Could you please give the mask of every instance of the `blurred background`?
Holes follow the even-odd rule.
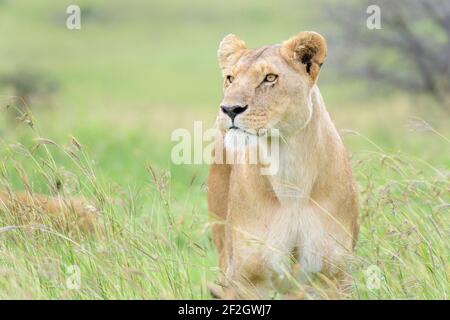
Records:
[[[92,195],[77,173],[76,165],[62,152],[52,148],[49,175],[41,179],[48,162],[30,160],[22,146],[34,150],[37,135],[41,144],[66,146],[76,139],[89,156],[98,178],[111,198],[123,199],[127,203],[116,216],[134,214],[146,218],[150,212],[163,213],[146,194],[169,183],[173,209],[180,225],[190,220],[188,228],[175,236],[177,247],[166,251],[172,253],[185,245],[188,261],[203,261],[203,251],[209,267],[214,265],[214,256],[204,226],[207,215],[204,183],[207,173],[206,165],[173,165],[170,160],[171,143],[170,135],[175,128],[185,128],[193,132],[193,122],[201,120],[205,129],[213,125],[222,93],[222,81],[216,58],[218,44],[227,33],[235,33],[251,47],[281,42],[300,31],[315,30],[328,40],[328,55],[318,81],[326,105],[342,134],[351,156],[362,195],[363,233],[359,255],[367,257],[368,264],[379,259],[376,239],[388,240],[393,222],[378,215],[383,228],[374,228],[363,218],[379,212],[393,213],[392,200],[386,200],[387,188],[395,176],[401,181],[427,180],[432,187],[437,175],[448,192],[450,118],[450,2],[446,0],[357,1],[253,0],[169,0],[118,0],[0,0],[0,100],[1,184],[11,184],[16,189],[31,188],[36,191],[56,194],[61,188],[67,193]],[[410,283],[394,282],[383,297],[413,297],[420,292],[429,292],[429,297],[443,297],[444,290],[419,291]],[[416,199],[418,226],[422,225],[420,214],[449,204],[438,195],[419,191],[428,196]],[[66,27],[67,7],[75,3],[81,7],[81,30],[70,30]],[[381,10],[381,29],[369,29],[367,7],[376,4]],[[154,296],[198,297],[202,294],[189,292],[179,293],[168,284],[165,291],[157,290]],[[384,169],[362,168],[362,162],[370,155],[376,156]],[[410,278],[427,272],[415,260],[403,257],[404,261],[411,261]],[[410,200],[402,189],[397,193],[406,214],[412,211]],[[92,291],[102,297],[123,297],[115,291],[116,280],[112,279],[110,295],[97,288]],[[445,274],[440,278],[430,273],[430,280],[420,282],[425,286],[443,282]],[[396,280],[406,264],[398,263],[390,269]],[[24,249],[22,274],[27,273],[29,254]],[[400,169],[386,161],[402,156]],[[400,229],[407,226],[400,215],[393,218]],[[195,282],[205,278],[197,267],[193,271]],[[393,249],[388,241],[389,253],[407,247],[401,243]],[[409,173],[409,160],[421,165]],[[150,262],[138,251],[137,256],[143,264]],[[388,265],[394,259],[387,254],[383,257]],[[435,224],[430,222],[425,228],[432,233]],[[36,289],[33,296],[48,297],[40,291]],[[174,267],[176,272],[185,265],[183,261]],[[130,287],[129,295],[138,295],[134,287]],[[98,274],[93,273],[92,280],[97,286]],[[58,298],[61,292],[46,288]],[[122,246],[129,246],[131,242],[124,238]],[[447,241],[441,243],[441,248],[449,249]],[[59,259],[59,251],[49,254]],[[186,234],[195,234],[194,239],[186,238]],[[136,263],[135,268],[149,269]],[[192,280],[187,272],[186,283]],[[140,240],[148,237],[149,229]],[[424,239],[417,236],[417,244]],[[88,292],[87,297],[98,297]]]
[[[217,45],[225,34],[236,33],[252,47],[281,42],[301,30],[314,30],[323,34],[329,43],[328,59],[323,67],[319,82],[326,103],[339,128],[356,130],[391,150],[409,149],[431,158],[441,148],[422,141],[424,135],[408,132],[408,121],[415,117],[421,118],[433,125],[447,129],[450,111],[449,95],[450,63],[450,11],[448,1],[349,1],[344,4],[338,1],[202,1],[75,1],[81,7],[81,30],[66,29],[67,8],[73,1],[48,1],[0,0],[0,102],[2,107],[12,103],[11,96],[18,96],[13,103],[20,109],[24,103],[30,107],[44,134],[60,141],[73,134],[84,143],[102,168],[116,181],[133,184],[142,183],[143,162],[148,161],[162,167],[170,166],[170,133],[174,128],[183,127],[192,130],[193,120],[202,120],[206,125],[212,125],[221,95],[221,77],[216,60]],[[366,25],[369,14],[365,12],[369,4],[378,4],[381,10],[381,29],[369,30]],[[2,112],[1,139],[8,139],[9,135],[21,135],[20,129],[16,130],[14,117]],[[348,142],[356,148],[367,143],[359,138]],[[180,171],[198,169],[184,168]]]

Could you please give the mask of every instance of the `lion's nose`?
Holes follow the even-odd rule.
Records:
[[[238,105],[230,106],[222,106],[224,105],[220,106],[221,110],[233,120],[238,115],[244,112],[248,107],[248,105],[242,106]]]

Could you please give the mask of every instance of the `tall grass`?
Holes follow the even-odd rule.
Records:
[[[399,153],[389,154],[379,146],[375,145],[376,151],[355,155],[354,168],[360,187],[361,215],[361,233],[356,253],[357,265],[355,272],[355,298],[383,299],[448,299],[450,286],[450,247],[448,239],[450,228],[450,172],[436,168],[431,164],[415,156]],[[379,281],[374,285],[372,276],[379,277]],[[373,265],[380,274],[373,274]],[[438,134],[434,139],[442,139]]]
[[[11,190],[21,188],[30,193],[38,192],[67,197],[81,196],[96,208],[97,221],[95,231],[85,233],[72,224],[72,228],[61,228],[36,208],[24,207],[14,210],[0,205],[0,298],[67,299],[195,299],[210,298],[205,283],[213,280],[217,275],[214,250],[210,240],[203,185],[204,173],[192,175],[188,188],[181,192],[173,192],[174,186],[173,170],[158,169],[148,163],[139,164],[145,171],[147,184],[141,188],[128,187],[103,178],[102,169],[90,157],[82,141],[72,137],[62,144],[42,135],[37,123],[28,113],[23,113],[20,119],[30,132],[17,141],[2,141],[1,174],[1,189]],[[449,235],[450,231],[450,189],[449,172],[438,168],[416,156],[399,153],[389,153],[376,143],[356,132],[351,132],[368,147],[366,152],[353,152],[352,160],[360,191],[361,219],[361,231],[351,272],[354,278],[353,299],[447,299],[449,295],[450,259]],[[72,265],[80,269],[80,289],[72,289],[66,283],[74,275]],[[449,145],[444,135],[438,133],[430,138],[448,149]],[[430,132],[434,130],[430,125],[426,130]]]
[[[69,298],[82,299],[86,298],[103,299],[155,298],[198,298],[205,297],[202,284],[212,264],[208,252],[212,252],[206,233],[202,228],[206,223],[195,211],[188,217],[180,211],[183,207],[177,207],[171,198],[169,182],[170,177],[167,173],[158,173],[148,164],[149,187],[141,191],[114,188],[98,179],[92,163],[80,142],[73,137],[64,147],[42,136],[30,114],[24,114],[19,118],[32,132],[28,146],[18,142],[3,145],[1,190],[12,190],[11,181],[16,175],[30,195],[36,191],[67,197],[81,196],[97,208],[98,221],[94,232],[85,232],[72,223],[70,229],[60,229],[51,217],[44,215],[38,208],[28,207],[11,208],[0,204],[0,298]],[[65,285],[73,264],[80,269],[81,281],[80,290],[72,290]],[[55,158],[57,154],[62,155],[71,166],[71,171],[65,170],[64,174],[73,178],[65,180]]]

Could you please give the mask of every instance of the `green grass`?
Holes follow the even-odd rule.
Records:
[[[80,1],[82,8],[89,9],[80,31],[69,32],[64,26],[65,2],[0,1],[0,74],[24,68],[41,72],[59,82],[59,91],[48,101],[32,101],[33,127],[23,123],[16,125],[4,107],[8,104],[19,105],[10,87],[0,87],[0,188],[27,189],[46,194],[54,193],[57,184],[67,196],[82,195],[100,209],[99,235],[92,235],[57,229],[48,221],[39,224],[22,220],[15,213],[0,209],[0,298],[75,299],[210,298],[204,285],[217,277],[216,255],[209,236],[205,188],[207,166],[176,166],[170,162],[170,134],[174,128],[184,127],[193,131],[193,120],[203,120],[205,127],[213,122],[221,92],[221,80],[215,57],[217,45],[223,35],[235,31],[252,46],[278,42],[305,28],[322,31],[317,7],[302,6],[293,1],[271,2],[250,1],[245,3],[199,1],[189,2],[180,1],[158,2]],[[450,247],[448,239],[450,231],[450,152],[448,116],[440,115],[427,99],[412,99],[401,95],[366,97],[363,84],[353,81],[336,81],[332,68],[324,68],[319,82],[325,101],[339,128],[353,131],[343,134],[350,153],[360,192],[361,214],[361,230],[352,270],[354,281],[353,299],[448,299],[450,286]],[[77,265],[82,273],[80,290],[69,290],[65,284],[70,277],[67,267]],[[371,290],[367,285],[367,269],[377,265],[382,275],[379,288]],[[406,125],[411,117],[425,118],[433,130],[418,121],[413,132]],[[35,149],[40,137],[56,142]],[[71,136],[82,144],[81,150],[76,149]],[[156,173],[156,178],[150,173],[150,166]]]

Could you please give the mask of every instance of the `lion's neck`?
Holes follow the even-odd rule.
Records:
[[[318,87],[312,88],[312,113],[311,118],[306,127],[285,138],[285,140],[280,142],[279,162],[277,174],[268,178],[271,182],[274,192],[281,203],[292,203],[297,204],[309,200],[315,182],[322,170],[330,160],[327,157],[331,150],[326,151],[332,145],[340,141],[338,134],[327,112]]]

